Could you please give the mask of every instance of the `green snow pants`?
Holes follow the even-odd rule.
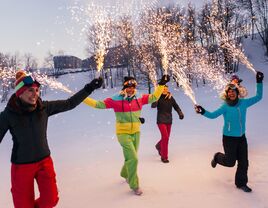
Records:
[[[125,160],[120,175],[127,180],[131,189],[135,189],[139,187],[139,180],[137,174],[137,170],[138,160],[137,153],[139,145],[140,139],[140,132],[136,132],[138,133],[130,134],[117,134],[117,137],[119,142],[123,149],[124,158]]]

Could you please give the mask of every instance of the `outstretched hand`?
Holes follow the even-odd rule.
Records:
[[[96,78],[94,79],[89,83],[85,85],[85,90],[88,92],[90,92],[101,87],[103,83],[103,81],[102,77],[98,77],[100,78]]]
[[[170,81],[170,76],[168,75],[163,75],[161,79],[158,84],[160,85],[164,85]]]
[[[194,106],[196,113],[204,115],[203,114],[205,113],[205,109],[201,106],[200,105],[196,105]]]
[[[257,84],[258,83],[262,83],[264,76],[264,74],[262,72],[258,71],[257,70],[256,79]]]

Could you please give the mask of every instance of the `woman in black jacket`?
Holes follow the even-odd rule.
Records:
[[[161,134],[161,139],[155,146],[158,151],[159,155],[161,156],[161,160],[164,164],[169,162],[168,157],[168,144],[171,130],[172,120],[172,107],[176,110],[178,114],[180,119],[184,119],[184,115],[181,110],[179,106],[169,91],[168,87],[169,86],[165,85],[164,90],[160,98],[157,102],[152,103],[151,107],[154,108],[158,107],[157,108],[157,124]]]
[[[79,104],[95,89],[99,88],[102,83],[102,79],[95,79],[88,84],[81,90],[67,100],[45,101],[41,101],[39,88],[40,84],[22,70],[16,73],[15,92],[11,97],[4,111],[0,113],[0,143],[8,130],[12,136],[13,144],[11,160],[11,179],[13,202],[15,208],[27,208],[42,207],[51,208],[57,205],[58,199],[58,194],[56,182],[56,175],[54,170],[53,163],[47,141],[47,125],[49,116],[75,108]],[[37,181],[40,197],[35,201],[34,186],[34,180]]]

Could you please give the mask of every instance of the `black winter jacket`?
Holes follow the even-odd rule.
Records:
[[[55,114],[73,109],[85,99],[92,91],[88,92],[84,89],[82,89],[67,100],[43,101],[39,98],[37,102],[37,107],[31,112],[23,110],[23,106],[22,106],[20,101],[15,94],[12,95],[4,111],[0,113],[0,143],[8,130],[9,130],[12,136],[13,146],[11,158],[11,162],[15,164],[23,164],[36,162],[40,161],[50,155],[50,151],[48,146],[47,137],[47,127],[48,117]]]
[[[165,95],[162,94],[159,99],[159,100],[153,103],[152,103],[151,107],[154,108],[158,107],[157,108],[157,124],[162,124],[160,123],[168,124],[172,124],[172,107],[177,111],[178,115],[182,114],[182,112],[179,106],[176,102],[174,98],[172,96],[169,98]]]

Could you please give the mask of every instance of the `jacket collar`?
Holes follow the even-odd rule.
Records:
[[[40,110],[44,108],[42,101],[40,97],[38,98],[36,107],[32,106],[33,110],[31,110],[31,106],[28,107],[23,105],[21,101],[16,95],[17,94],[13,94],[10,98],[8,102],[7,107],[10,111],[21,114],[26,112],[30,112],[36,110]]]

